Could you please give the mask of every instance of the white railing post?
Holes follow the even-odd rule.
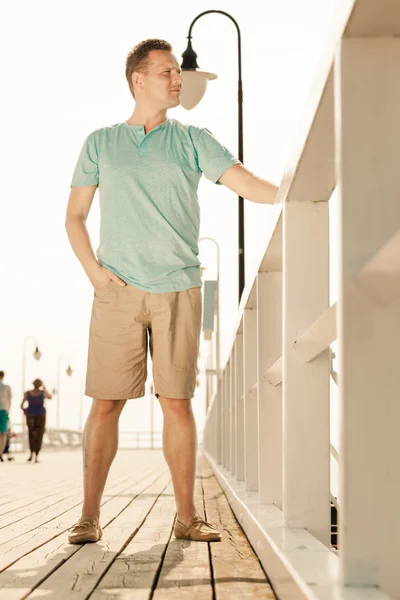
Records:
[[[354,34],[361,37],[343,38],[335,63],[337,144],[337,173],[339,188],[340,289],[338,302],[339,376],[341,407],[340,479],[340,506],[339,535],[341,580],[344,585],[376,586],[394,598],[400,598],[400,578],[398,565],[400,530],[399,506],[400,488],[400,388],[399,365],[400,304],[398,291],[399,269],[399,252],[395,253],[370,275],[369,281],[357,276],[366,263],[398,232],[400,223],[399,175],[400,103],[400,40],[398,36],[400,15],[397,7],[397,20],[388,20],[388,26],[375,32],[376,38],[361,30]],[[381,13],[380,3],[375,3],[376,20]]]
[[[236,385],[235,364],[236,366],[235,357],[235,348],[233,344],[231,355],[229,362],[230,366],[230,470],[232,475],[236,475],[236,410],[237,406],[236,401]]]
[[[283,509],[285,525],[289,527],[303,527],[326,545],[330,545],[330,475],[329,382],[330,366],[328,349],[323,352],[310,363],[306,363],[294,346],[295,339],[314,322],[329,305],[329,215],[327,202],[293,201],[284,206],[283,261],[283,419],[284,426],[283,461]]]
[[[256,298],[253,307],[245,308],[243,321],[244,357],[244,371],[243,375],[244,389],[245,434],[245,486],[248,491],[257,491],[258,487],[258,416],[257,397],[250,392],[251,387],[257,382],[257,321]]]
[[[230,425],[231,419],[231,408],[230,404],[231,400],[230,370],[230,361],[228,360],[224,373],[224,378],[225,382],[224,386],[225,392],[225,418],[224,425],[225,461],[225,465],[224,465],[227,470],[230,470],[231,466],[230,441],[230,435],[231,429]]]
[[[236,400],[237,405],[236,422],[236,476],[238,481],[244,481],[244,475],[244,405],[243,382],[243,331],[239,331],[236,335],[235,350]]]
[[[226,417],[225,412],[225,380],[224,373],[225,372],[221,371],[220,384],[220,448],[221,464],[223,468],[225,465],[225,421]]]
[[[222,435],[221,414],[221,380],[220,375],[218,375],[216,385],[216,391],[217,389],[216,397],[214,402],[216,406],[215,425],[215,441],[216,453],[215,457],[217,462],[217,464],[221,464],[221,455],[222,451],[221,444]],[[207,430],[207,422],[205,427]]]
[[[264,502],[282,507],[282,385],[274,386],[262,376],[268,369],[282,354],[282,272],[259,272],[257,279],[258,359],[258,435],[259,439],[258,458],[258,477],[259,501]]]

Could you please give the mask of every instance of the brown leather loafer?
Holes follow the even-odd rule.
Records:
[[[70,533],[68,537],[68,541],[72,544],[77,544],[91,542],[96,542],[100,540],[102,536],[102,530],[99,521],[95,519],[85,518],[77,522],[73,527],[68,530]]]
[[[191,522],[188,524],[184,524],[177,518],[174,529],[174,534],[177,539],[186,539],[196,541],[221,541],[221,535],[219,531],[217,531],[216,526],[202,519],[200,515],[196,515],[191,518]]]

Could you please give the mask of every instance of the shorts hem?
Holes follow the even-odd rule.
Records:
[[[166,393],[165,391],[161,391],[157,389],[155,392],[155,395],[160,395],[167,398],[176,399],[192,399],[194,396],[194,392],[188,394],[188,393],[183,394],[175,393]]]
[[[145,388],[127,393],[111,394],[93,394],[86,390],[85,391],[85,395],[94,399],[115,400],[121,400],[134,399],[139,398],[145,396]]]

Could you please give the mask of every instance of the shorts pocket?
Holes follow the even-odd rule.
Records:
[[[105,296],[110,290],[110,286],[114,283],[111,279],[109,282],[109,283],[102,287],[98,289],[94,289],[94,296],[97,298],[101,298]]]

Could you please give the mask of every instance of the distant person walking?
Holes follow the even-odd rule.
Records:
[[[46,419],[46,409],[44,403],[45,399],[51,399],[52,395],[47,391],[43,383],[40,379],[36,379],[32,382],[35,389],[25,392],[23,400],[21,404],[21,408],[26,416],[29,435],[29,439],[30,455],[27,462],[31,462],[35,454],[35,463],[39,462],[38,455],[41,449],[42,442],[45,429]],[[29,404],[24,408],[25,403]]]
[[[7,436],[9,416],[10,411],[12,394],[11,387],[3,382],[5,374],[4,371],[0,371],[0,458],[1,458],[7,443]]]

